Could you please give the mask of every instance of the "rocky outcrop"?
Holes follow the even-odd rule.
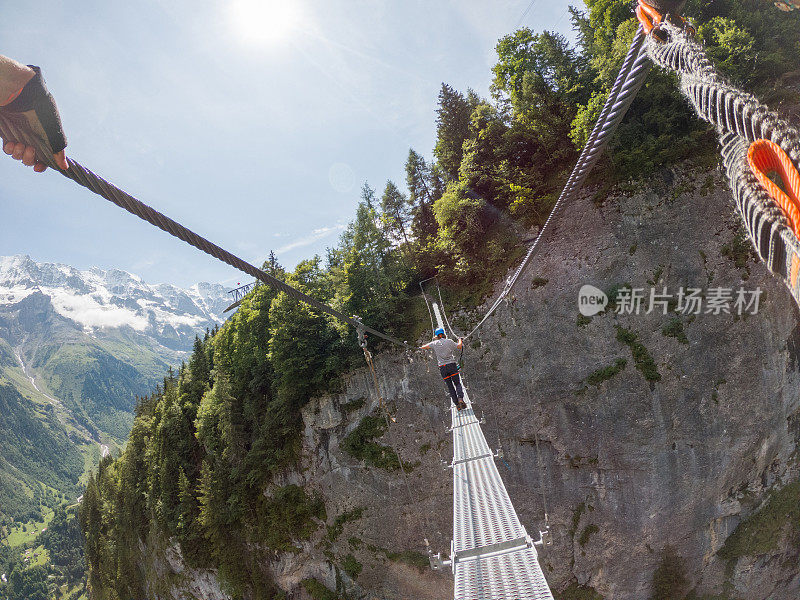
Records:
[[[507,465],[500,470],[523,523],[533,532],[543,524],[546,503],[554,542],[540,556],[553,590],[589,586],[605,598],[647,598],[664,548],[670,545],[683,560],[689,587],[700,593],[752,600],[797,598],[800,594],[799,548],[796,522],[786,524],[765,551],[723,559],[717,553],[738,525],[763,509],[771,491],[797,479],[800,430],[800,336],[798,310],[782,283],[768,274],[737,239],[738,223],[728,191],[718,173],[673,170],[598,205],[588,194],[568,207],[517,289],[514,301],[496,314],[468,344],[464,374],[472,396],[486,416],[486,439],[503,446]],[[421,354],[385,353],[376,356],[382,391],[395,419],[376,443],[393,447],[407,465],[406,474],[374,467],[342,451],[344,441],[366,415],[375,414],[378,401],[365,369],[347,375],[342,394],[313,400],[304,410],[303,465],[281,483],[299,483],[324,497],[329,520],[297,553],[264,556],[264,565],[290,597],[307,598],[302,582],[312,578],[353,598],[440,599],[452,596],[452,577],[413,565],[421,557],[423,537],[437,550],[448,551],[452,524],[452,473],[442,466],[452,455],[445,393],[434,364]],[[651,288],[677,295],[679,287],[701,288],[706,303],[717,288],[762,290],[758,313],[681,314],[674,301],[647,313]],[[645,301],[640,314],[617,314],[613,309],[587,319],[578,313],[578,290],[586,283],[606,291],[624,283],[644,290]],[[475,317],[453,311],[456,328]]]
[[[192,569],[186,566],[179,544],[166,545],[163,541],[150,534],[146,542],[140,542],[139,550],[142,558],[146,597],[176,600],[192,599],[197,600],[232,600],[223,589],[214,570]]]

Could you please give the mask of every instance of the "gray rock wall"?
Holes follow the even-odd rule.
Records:
[[[522,521],[533,535],[544,523],[545,501],[554,542],[540,554],[546,574],[555,592],[575,583],[592,587],[605,598],[647,598],[663,547],[671,545],[684,560],[690,584],[699,592],[749,600],[800,598],[800,549],[795,535],[782,535],[774,552],[727,565],[715,554],[738,524],[762,504],[768,490],[797,479],[800,396],[798,311],[783,284],[752,260],[740,267],[722,249],[731,245],[739,224],[726,185],[717,173],[677,170],[597,206],[588,195],[567,208],[515,292],[515,302],[501,309],[468,344],[464,373],[471,395],[488,420],[484,429],[490,445],[502,444],[505,460],[499,467]],[[363,464],[339,449],[342,441],[378,403],[365,369],[349,374],[343,394],[314,400],[304,409],[304,466],[278,483],[299,483],[325,496],[329,519],[361,507],[361,517],[344,523],[341,534],[331,541],[323,527],[298,555],[264,556],[265,565],[291,597],[306,598],[299,582],[311,576],[356,598],[441,599],[452,597],[452,576],[409,565],[394,553],[423,551],[422,538],[428,538],[435,550],[448,551],[452,528],[452,473],[442,465],[452,457],[447,398],[434,363],[421,354],[385,353],[376,356],[382,392],[397,419],[378,442],[391,445],[412,468],[407,477]],[[584,283],[607,289],[622,283],[676,293],[679,286],[763,289],[758,315],[652,313],[635,315],[602,314],[580,322],[576,295]],[[633,333],[653,360],[660,381],[636,368],[633,349],[617,339],[618,326]],[[627,361],[621,372],[596,385],[586,382],[590,374],[619,360]],[[341,568],[348,554],[362,564],[362,572],[353,580]],[[661,330],[677,316],[686,339],[667,336]],[[478,316],[447,309],[463,329]],[[363,398],[366,405],[348,413],[346,407]]]

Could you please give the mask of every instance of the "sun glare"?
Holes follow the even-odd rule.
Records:
[[[272,45],[287,40],[300,24],[301,16],[297,2],[292,0],[236,0],[233,4],[233,21],[236,33],[246,43]]]

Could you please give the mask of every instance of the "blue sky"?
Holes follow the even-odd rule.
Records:
[[[436,97],[442,82],[488,95],[496,40],[523,24],[537,31],[558,30],[573,39],[567,7],[574,2],[559,0],[427,0],[297,0],[288,14],[280,13],[270,21],[287,23],[272,30],[265,22],[274,0],[183,1],[98,1],[21,3],[1,0],[0,53],[41,67],[60,107],[69,141],[67,154],[135,196],[258,266],[273,248],[282,264],[290,267],[336,243],[339,234],[353,215],[364,180],[380,192],[388,179],[404,183],[403,163],[411,146],[429,158],[434,143]],[[0,255],[28,254],[37,261],[63,262],[78,267],[122,268],[140,275],[150,283],[166,282],[186,286],[202,280],[234,285],[247,277],[177,241],[56,174],[37,175],[3,156],[0,163]]]

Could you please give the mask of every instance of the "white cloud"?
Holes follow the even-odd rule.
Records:
[[[87,328],[109,328],[129,326],[138,331],[144,331],[148,325],[148,319],[126,308],[111,306],[102,306],[93,297],[76,295],[60,289],[51,288],[41,290],[50,297],[54,308],[59,314],[80,324]]]
[[[346,226],[342,224],[336,224],[331,226],[326,226],[321,228],[315,229],[309,234],[281,247],[276,250],[277,253],[283,253],[302,247],[308,246],[336,232],[342,231]]]

